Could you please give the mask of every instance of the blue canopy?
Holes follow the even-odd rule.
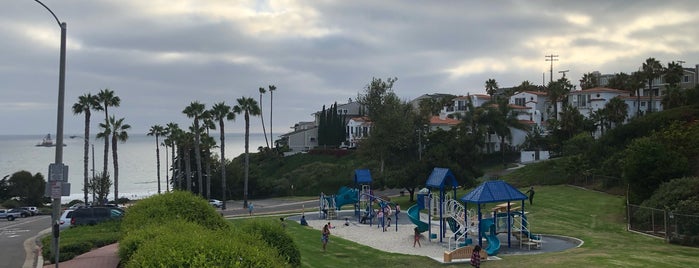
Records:
[[[435,167],[433,170],[426,183],[427,187],[435,188],[439,188],[440,190],[444,190],[445,182],[449,184],[449,185],[453,187],[457,187],[458,183],[453,174],[448,168],[441,168]]]
[[[526,200],[528,197],[517,189],[506,182],[501,180],[495,180],[493,181],[487,181],[468,193],[460,199],[462,202],[479,204],[486,203],[503,202],[517,200]]]
[[[372,178],[369,169],[359,169],[355,170],[354,180],[355,184],[371,184],[372,182]]]

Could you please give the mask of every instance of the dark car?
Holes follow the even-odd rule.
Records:
[[[34,215],[31,212],[25,209],[19,208],[15,208],[10,210],[10,212],[13,212],[20,213],[21,217],[23,218],[28,217]]]
[[[90,207],[88,208],[81,208],[73,211],[71,221],[71,225],[94,225],[103,222],[113,220],[120,220],[124,214],[124,210],[119,208],[107,207]]]

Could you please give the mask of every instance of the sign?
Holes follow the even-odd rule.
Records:
[[[70,194],[70,183],[63,182],[59,181],[50,181],[50,182],[46,184],[44,196],[46,197],[55,198],[59,198],[62,196],[69,196]]]
[[[51,181],[51,198],[55,199],[60,198],[61,198],[62,194],[62,182],[60,181]]]
[[[60,181],[67,182],[68,180],[68,166],[61,163],[51,163],[49,166],[49,173],[48,180],[51,181]]]

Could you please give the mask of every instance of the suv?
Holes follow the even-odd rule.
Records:
[[[30,212],[30,214],[31,212],[33,217],[33,215],[37,215],[39,212],[37,208],[38,207],[31,206],[27,206],[29,207],[21,207],[21,208],[26,210]]]
[[[72,215],[74,210],[70,209],[65,209],[67,210],[64,210],[60,218],[59,223],[59,229],[62,230],[68,228],[72,225]]]
[[[124,214],[124,210],[119,208],[107,207],[90,207],[88,208],[81,208],[76,210],[72,212],[71,225],[94,225],[103,222],[111,220],[120,220]]]
[[[11,212],[11,210],[9,209],[0,209],[0,218],[5,218],[9,221],[13,221],[16,218],[21,217],[20,213],[18,212]]]
[[[9,209],[10,212],[20,213],[20,216],[23,218],[28,217],[34,215],[31,212],[25,209],[19,208]]]

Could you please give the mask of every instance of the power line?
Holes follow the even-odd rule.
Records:
[[[558,61],[558,55],[556,55],[550,54],[552,55],[547,55],[545,56],[546,60],[544,61],[549,61],[551,62],[550,67],[550,82],[552,82],[553,64],[554,61]]]

